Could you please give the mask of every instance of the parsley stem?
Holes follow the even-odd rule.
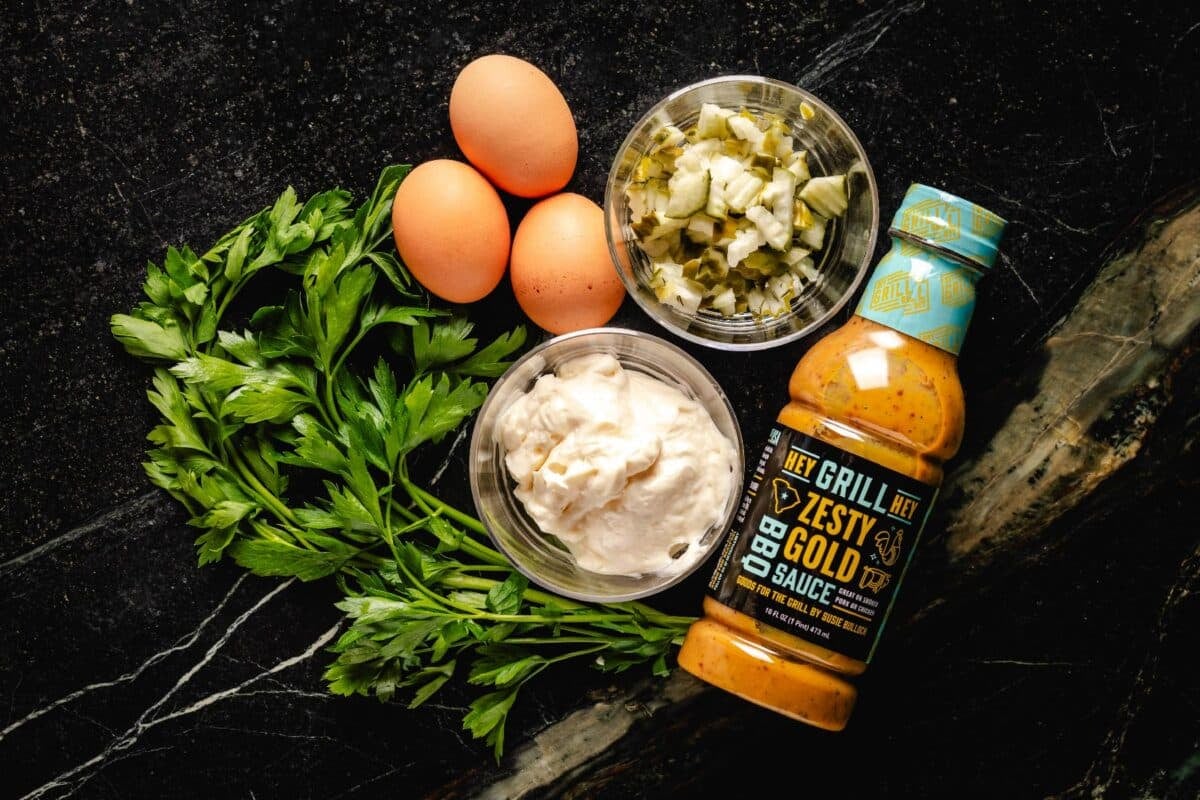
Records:
[[[475,557],[489,565],[511,569],[511,565],[502,554],[468,536],[463,536],[459,544],[460,549],[464,552]],[[423,518],[394,499],[388,502],[409,521],[415,521]],[[438,515],[438,511],[428,505],[417,501],[422,510],[429,516]],[[403,482],[408,483],[402,477]]]
[[[377,567],[390,563],[389,559],[364,550],[359,551],[354,558],[360,558],[369,563]],[[343,568],[343,572],[349,570],[349,564]]]
[[[594,623],[622,621],[621,615],[597,612],[573,614],[566,617],[554,615],[522,614],[496,614],[477,611],[474,616],[497,622],[530,623],[538,623],[552,625],[561,623],[565,620],[574,623]]]
[[[324,413],[326,409],[322,409],[322,413],[332,430],[336,433],[344,421],[338,409],[334,400],[333,389],[333,376],[330,371],[326,369],[323,374],[324,374],[323,388],[328,414]]]
[[[414,588],[429,599],[442,606],[458,610],[467,617],[499,622],[557,624],[563,622],[577,623],[588,622],[607,622],[619,619],[621,615],[608,612],[598,612],[573,614],[565,618],[557,615],[521,614],[499,614],[480,610],[478,607],[456,601],[449,596],[437,594],[431,590],[419,579],[415,576],[404,562],[397,557],[397,566]],[[461,588],[490,588],[497,586],[500,582],[488,579],[474,579],[463,576],[446,575],[438,580],[443,585]],[[585,610],[588,606],[576,606]]]
[[[597,640],[595,636],[588,636],[584,635],[571,637],[563,636],[535,637],[508,637],[503,640],[507,644],[535,645],[580,644],[596,644]],[[610,646],[605,642],[604,647]]]
[[[432,591],[418,578],[413,574],[405,562],[401,559],[393,546],[393,552],[396,557],[396,564],[399,571],[403,573],[413,588],[437,605],[456,610],[466,617],[483,617],[491,619],[495,617],[485,612],[481,612],[477,607],[456,601],[449,596],[440,595]],[[392,544],[390,537],[388,545]]]
[[[352,352],[361,341],[370,329],[360,326],[359,332],[342,348],[342,352],[337,358],[331,370],[328,374],[329,379],[332,379],[339,371],[348,355]]]
[[[230,285],[226,291],[224,296],[218,305],[215,311],[215,327],[219,329],[221,321],[228,306],[236,295],[237,295],[242,287],[242,283],[240,280]]]
[[[415,484],[408,477],[406,464],[401,463],[398,476],[411,498],[426,514],[433,515],[440,513],[457,521],[472,531],[484,536],[490,536],[480,521],[446,503]],[[463,550],[490,564],[512,568],[508,559],[496,550],[465,536],[460,545]]]
[[[210,448],[210,455],[217,457],[218,451],[220,455],[219,460],[224,468],[230,471],[232,477],[238,479],[247,493],[256,497],[271,510],[279,522],[287,528],[290,535],[310,550],[317,550],[304,536],[298,525],[298,520],[286,505],[259,481],[257,477],[241,457],[236,447],[229,446],[229,439],[219,438],[215,452]],[[214,414],[211,404],[205,399],[204,404],[210,414]]]
[[[665,614],[649,606],[636,601],[626,601],[621,603],[597,604],[599,607],[609,609],[619,614],[635,613],[653,623],[671,626],[686,626],[696,621],[696,617],[674,616]],[[533,588],[527,588],[523,594],[524,598],[533,602],[545,605],[550,604],[569,609],[584,609],[594,607],[584,603],[574,601]],[[444,577],[442,583],[457,588],[472,589],[482,591],[489,591],[497,582],[490,579],[457,574]],[[569,622],[584,621],[579,617],[571,616]],[[608,618],[613,618],[615,614],[610,614]]]
[[[391,228],[387,227],[373,243],[369,249],[369,251],[374,251],[378,249],[381,244],[382,244],[393,236]]]
[[[299,526],[299,521],[287,506],[265,486],[261,482],[241,457],[236,449],[230,448],[228,452],[232,464],[242,480],[263,503],[268,506],[279,520],[287,527],[290,534],[305,547],[311,550],[318,550],[304,536]]]
[[[431,505],[443,512],[445,516],[455,520],[471,530],[483,535],[488,535],[486,528],[477,518],[473,517],[443,501],[410,481],[406,476],[400,476],[405,488],[413,498],[424,506]]]
[[[337,431],[338,427],[333,421],[326,409],[321,397],[314,392],[310,393],[306,393],[312,405],[317,411],[322,421],[330,431]]]
[[[383,530],[385,531],[390,545],[393,539],[391,524],[391,516],[393,508],[393,504],[387,503],[384,509]],[[394,484],[388,486],[386,490],[389,494],[394,487]]]
[[[594,643],[592,646],[551,657],[546,659],[546,666],[553,663],[564,661],[569,659],[588,655],[602,651],[611,647],[611,642],[602,641]]]

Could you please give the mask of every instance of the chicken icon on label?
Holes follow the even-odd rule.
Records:
[[[895,532],[884,530],[877,533],[874,541],[882,562],[889,567],[895,564],[899,557],[903,540],[903,531],[897,529]]]

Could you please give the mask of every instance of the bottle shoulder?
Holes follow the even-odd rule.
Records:
[[[940,477],[940,464],[955,455],[961,443],[965,414],[965,403],[955,355],[857,315],[816,343],[798,362],[789,381],[790,402],[780,419],[788,425],[790,415],[807,427],[826,428],[828,422],[857,433],[861,443],[852,449],[888,450],[874,458],[870,452],[859,453],[875,461],[920,461],[900,470],[923,480],[933,466]],[[821,437],[822,430],[805,431]]]

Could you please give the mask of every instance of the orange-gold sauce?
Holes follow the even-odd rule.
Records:
[[[789,382],[790,402],[778,413],[779,423],[929,485],[941,483],[943,463],[955,454],[961,442],[965,408],[954,355],[855,315],[846,324],[817,342],[797,364]],[[855,688],[840,676],[856,676],[864,671],[867,664],[763,623],[711,598],[704,598],[704,618],[691,627],[679,655],[680,666],[700,678],[758,704],[827,729],[838,730],[845,726],[855,699]]]

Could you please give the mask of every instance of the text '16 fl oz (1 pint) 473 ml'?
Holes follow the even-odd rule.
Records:
[[[993,265],[1006,221],[969,201],[921,184],[911,185],[890,226],[891,249],[876,266],[853,317],[817,343],[797,362],[788,384],[789,397],[770,432],[708,586],[703,618],[691,625],[679,654],[679,665],[696,676],[752,702],[827,730],[842,730],[849,718],[858,693],[850,679],[866,670],[942,480],[944,462],[957,452],[963,435],[964,401],[956,361],[974,306],[976,281]]]

